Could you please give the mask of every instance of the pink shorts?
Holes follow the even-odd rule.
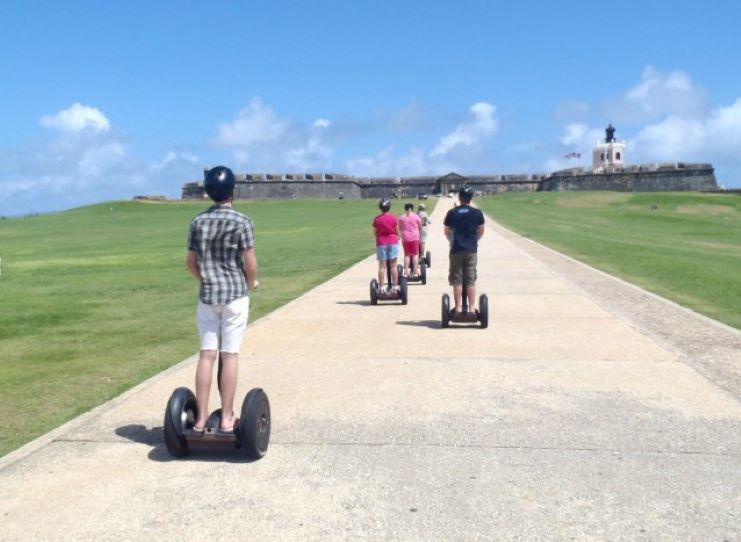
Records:
[[[419,254],[419,240],[413,241],[402,241],[405,256],[415,256]]]

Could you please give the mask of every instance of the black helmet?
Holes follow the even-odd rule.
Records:
[[[378,205],[380,210],[384,212],[388,212],[390,210],[391,206],[391,201],[387,198],[382,198],[381,200],[380,198]]]
[[[461,200],[469,201],[473,198],[474,192],[472,188],[468,184],[464,184],[464,185],[460,187],[458,194]]]
[[[230,168],[223,166],[216,166],[208,171],[205,178],[204,187],[207,194],[210,198],[216,202],[221,202],[227,200],[232,196],[236,181],[235,176]]]

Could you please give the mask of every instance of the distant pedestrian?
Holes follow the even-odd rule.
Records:
[[[421,258],[425,258],[425,252],[426,244],[428,233],[428,225],[432,223],[426,211],[426,206],[423,202],[418,205],[418,211],[417,213],[420,219],[421,225],[420,235],[419,254]]]
[[[404,213],[399,217],[399,221],[403,247],[404,251],[404,271],[405,275],[411,277],[415,275],[419,275],[418,263],[420,235],[421,231],[421,221],[418,215],[414,213],[414,205],[411,203],[406,203]]]
[[[470,312],[475,310],[477,267],[477,250],[478,240],[484,235],[484,217],[482,211],[470,205],[473,195],[473,191],[469,185],[463,185],[459,191],[459,204],[448,211],[444,220],[445,234],[450,243],[449,266],[449,284],[453,287],[455,304],[454,311],[459,314],[462,309],[462,290],[465,285],[468,301],[468,305]]]
[[[386,198],[382,198],[378,204],[381,214],[375,217],[373,221],[373,225],[376,242],[376,251],[378,263],[378,279],[379,285],[383,285],[386,281],[385,279],[387,266],[390,266],[391,276],[391,281],[394,289],[398,289],[399,279],[396,264],[399,252],[399,227],[397,219],[395,215],[389,212],[391,208],[391,201]]]
[[[236,177],[228,167],[218,166],[209,170],[204,183],[207,195],[214,201],[214,205],[197,215],[190,224],[186,265],[191,274],[200,281],[199,301],[197,311],[197,321],[200,340],[200,351],[196,374],[196,397],[198,414],[194,430],[203,432],[209,413],[208,405],[214,364],[220,351],[222,366],[220,387],[222,414],[220,432],[233,432],[235,421],[233,406],[238,374],[238,355],[247,325],[250,304],[247,291],[258,287],[257,273],[258,268],[254,245],[254,229],[252,219],[231,208]]]

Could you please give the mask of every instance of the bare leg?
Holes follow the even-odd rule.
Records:
[[[413,254],[412,259],[412,267],[415,273],[419,275],[419,263],[418,256]]]
[[[473,284],[471,284],[466,286],[467,295],[468,299],[469,312],[474,312],[475,310],[476,290],[476,286]]]
[[[397,260],[398,259],[394,258],[390,260],[391,272],[392,283],[394,287],[398,286],[399,282],[398,272],[397,265]]]
[[[385,283],[386,279],[385,277],[386,271],[386,262],[385,260],[383,261],[379,261],[378,277],[379,287],[381,287],[382,288]]]
[[[217,357],[217,350],[200,350],[196,373],[196,397],[198,416],[195,426],[200,429],[204,427],[209,415],[208,407],[213,368],[214,363]]]
[[[454,305],[454,310],[456,313],[460,313],[462,309],[462,285],[453,285],[454,299],[455,307]]]
[[[411,273],[411,256],[405,255],[404,260],[405,269],[405,273],[408,277]]]
[[[221,392],[221,400],[222,412],[221,429],[231,430],[235,424],[235,419],[233,407],[238,375],[238,354],[234,353],[222,353]]]

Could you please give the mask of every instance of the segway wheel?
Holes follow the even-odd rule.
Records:
[[[404,270],[404,266],[400,264],[398,264],[397,267],[397,271],[399,278],[403,275]]]
[[[253,388],[245,397],[242,408],[240,422],[240,445],[250,459],[255,460],[261,459],[267,452],[269,442],[271,425],[270,408],[268,397],[261,388]]]
[[[370,283],[370,300],[372,305],[377,305],[378,299],[377,292],[378,294],[378,282],[376,279],[372,279]]]
[[[427,267],[431,267],[431,255],[430,251],[426,251],[425,258],[426,265]]]
[[[488,328],[488,297],[486,294],[482,294],[479,299],[479,319],[482,329]]]
[[[183,435],[184,430],[194,426],[197,416],[196,398],[192,391],[184,387],[180,387],[173,392],[168,402],[164,418],[164,434],[165,442],[168,452],[174,457],[185,457],[189,452],[187,442]]]
[[[420,271],[421,284],[426,285],[426,266],[421,266]]]
[[[400,298],[403,305],[407,305],[408,301],[408,284],[406,278],[401,278],[399,282],[400,286]]]
[[[442,303],[441,320],[442,328],[446,328],[449,327],[450,315],[450,299],[448,294],[443,294],[442,299]]]

